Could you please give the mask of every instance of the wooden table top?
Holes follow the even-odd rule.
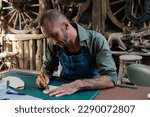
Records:
[[[138,86],[137,89],[129,88],[120,87],[116,87],[108,89],[105,89],[100,92],[100,94],[95,97],[95,100],[148,100],[149,98],[147,96],[148,93],[150,93],[150,87],[148,87]]]

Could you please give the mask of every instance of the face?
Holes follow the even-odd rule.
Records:
[[[60,24],[57,26],[51,23],[50,21],[46,20],[45,19],[44,24],[41,28],[41,30],[44,35],[47,39],[52,45],[57,45],[63,48],[66,46],[67,46],[69,40],[69,36],[67,28],[64,27],[63,24]]]

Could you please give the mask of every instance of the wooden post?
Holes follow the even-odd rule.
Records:
[[[29,44],[30,56],[30,68],[31,70],[35,70],[36,66],[35,59],[36,61],[35,56],[36,52],[35,51],[35,40],[29,40]]]
[[[19,49],[18,48],[19,53],[18,57],[19,55],[19,66],[22,70],[24,67],[24,53],[23,49],[24,51],[24,46],[23,41],[18,41]]]
[[[42,63],[43,49],[42,40],[37,40],[37,47],[36,60],[36,70],[40,70]]]
[[[5,50],[9,52],[12,52],[12,41],[10,41],[6,40],[5,43]]]
[[[107,15],[106,10],[107,12],[106,5],[106,0],[93,0],[92,15],[92,28],[97,31],[103,33],[105,32],[105,27],[106,13]]]
[[[30,56],[29,49],[29,41],[24,41],[24,69],[30,69],[29,61],[30,57],[29,59]]]
[[[12,52],[17,52],[18,51],[17,42],[18,41],[12,41]],[[17,67],[18,65],[18,58],[19,57],[15,56],[13,62],[14,63],[15,63]]]
[[[43,60],[47,52],[47,39],[45,38],[43,38]]]

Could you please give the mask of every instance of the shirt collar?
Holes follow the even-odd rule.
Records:
[[[73,26],[77,31],[79,40],[80,40],[80,44],[82,44],[82,42],[88,39],[89,39],[88,33],[87,33],[86,29],[83,28],[83,27],[76,23],[71,23]]]

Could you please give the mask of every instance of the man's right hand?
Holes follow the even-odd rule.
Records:
[[[44,82],[40,76],[41,75],[39,75],[36,80],[36,86],[41,89],[44,89],[48,86],[46,85],[49,84],[49,79],[45,74],[44,76],[46,79],[46,83]]]

